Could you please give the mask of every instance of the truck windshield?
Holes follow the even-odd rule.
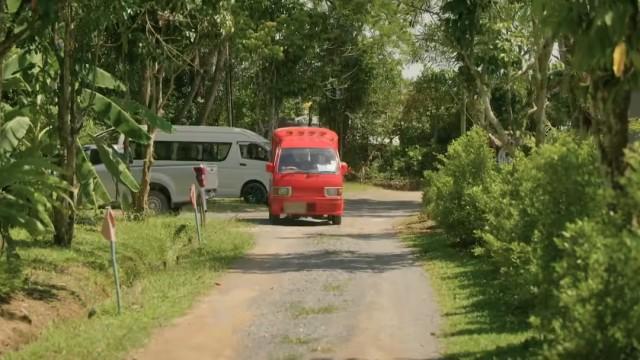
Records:
[[[292,172],[315,173],[336,173],[338,170],[338,159],[335,151],[331,149],[321,148],[284,148],[281,152],[278,164],[278,170],[282,173]]]

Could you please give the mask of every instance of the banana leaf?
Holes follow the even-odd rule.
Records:
[[[76,173],[79,183],[79,199],[80,203],[87,202],[97,208],[100,204],[110,203],[111,199],[104,185],[98,175],[94,167],[87,157],[79,141],[76,141],[78,154],[76,158]]]
[[[92,75],[89,76],[90,79],[93,79],[93,84],[98,87],[110,89],[115,90],[124,91],[126,88],[124,84],[112,75],[106,71],[100,68],[96,67]]]
[[[2,88],[5,90],[30,90],[29,86],[24,80],[21,76],[13,76],[0,80],[2,83]]]
[[[145,144],[151,140],[150,135],[141,127],[137,124],[130,114],[113,101],[100,93],[87,89],[83,89],[80,99],[81,105],[92,108],[98,117],[110,124],[120,132],[134,141]]]
[[[42,55],[28,50],[20,50],[20,51],[10,56],[4,61],[3,66],[3,80],[16,76],[20,76],[20,72],[26,69],[30,68],[34,68],[37,66],[42,66]]]
[[[139,103],[133,100],[123,99],[115,99],[116,102],[124,109],[131,114],[143,119],[150,125],[155,128],[167,133],[171,133],[173,131],[173,127],[171,123],[163,117],[159,116],[146,107]]]
[[[18,116],[7,122],[0,127],[0,154],[7,152],[12,152],[18,145],[20,141],[26,134],[28,129],[31,125],[29,118],[22,116]]]
[[[124,184],[127,188],[133,192],[138,192],[140,188],[138,183],[130,172],[125,164],[113,148],[107,145],[99,139],[96,139],[96,145],[101,159],[109,171],[116,179]]]

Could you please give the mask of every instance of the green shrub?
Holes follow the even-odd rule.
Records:
[[[636,231],[620,230],[615,219],[609,221],[594,220],[577,223],[568,227],[566,234],[555,241],[562,258],[550,270],[553,276],[551,283],[555,286],[549,305],[533,322],[546,341],[545,357],[555,359],[640,359],[640,265],[640,234]]]
[[[558,257],[558,249],[554,241],[565,229],[567,224],[601,213],[605,203],[604,190],[606,186],[600,170],[597,150],[592,142],[575,140],[569,136],[560,136],[555,142],[535,150],[527,157],[518,154],[511,168],[505,169],[498,180],[490,186],[486,225],[480,234],[485,241],[486,250],[501,272],[510,299],[514,305],[527,308],[535,303],[540,306],[545,306],[548,278],[547,269]]]
[[[492,149],[488,147],[488,138],[487,133],[479,128],[475,128],[454,142],[449,146],[447,154],[440,158],[441,162],[437,171],[429,171],[425,173],[426,183],[424,198],[428,213],[445,231],[449,236],[465,245],[473,245],[477,243],[477,231],[483,228],[486,222],[487,190],[498,178],[498,172],[495,155]]]
[[[534,324],[545,339],[546,347],[545,356],[549,358],[612,359],[640,359],[640,270],[640,232],[638,228],[638,213],[640,209],[640,143],[627,152],[628,171],[621,180],[624,189],[612,196],[609,204],[614,204],[615,212],[603,211],[602,215],[570,225],[565,233],[556,239],[555,244],[558,248],[557,261],[545,270],[549,275],[548,285],[551,290],[547,308],[539,309]]]

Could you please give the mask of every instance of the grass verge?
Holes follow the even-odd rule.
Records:
[[[351,193],[355,193],[368,191],[376,188],[375,186],[365,183],[357,182],[353,182],[349,181],[351,182],[345,182],[344,185],[344,192],[348,194]]]
[[[267,211],[267,208],[266,204],[252,204],[246,203],[243,199],[239,198],[217,198],[208,202],[208,211],[211,213],[223,213],[252,212],[256,212]],[[191,207],[188,211],[193,211]]]
[[[432,227],[427,219],[418,217],[403,225],[404,237],[408,244],[418,250],[436,293],[442,319],[441,329],[439,335],[443,356],[448,359],[520,359],[531,358],[536,345],[532,340],[532,333],[525,314],[511,312],[504,306],[497,288],[497,274],[483,259],[463,250],[453,247],[444,235]]]
[[[98,225],[80,226],[71,249],[53,248],[48,241],[19,240],[18,248],[21,273],[30,280],[22,283],[36,282],[52,289],[61,289],[73,293],[86,311],[92,308],[95,315],[89,318],[85,315],[54,322],[34,341],[19,351],[7,353],[4,359],[121,359],[132,349],[144,344],[153,330],[185,312],[199,295],[215,286],[213,280],[232,260],[242,255],[253,244],[250,236],[236,222],[208,220],[203,243],[198,246],[190,217],[155,217],[142,222],[118,221],[118,258],[123,286],[123,312],[120,316],[116,314],[112,276],[109,265],[109,245],[100,238]],[[29,289],[17,288],[7,297],[14,298],[22,296]],[[83,274],[72,278],[69,273]],[[83,269],[79,273],[70,269]],[[57,301],[55,297],[48,301]]]

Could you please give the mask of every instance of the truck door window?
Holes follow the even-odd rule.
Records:
[[[265,148],[258,144],[254,143],[239,143],[240,150],[241,152],[242,158],[251,160],[264,161],[268,161],[269,157],[269,152]]]

